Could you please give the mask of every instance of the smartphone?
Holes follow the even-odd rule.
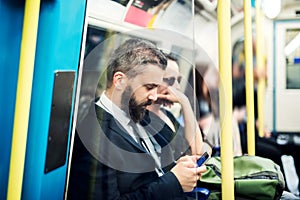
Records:
[[[199,187],[195,187],[193,191],[191,192],[187,192],[185,193],[186,195],[195,199],[196,198],[200,200],[204,200],[208,199],[208,198],[210,194],[210,190],[209,190],[205,188]],[[205,163],[208,160],[209,156],[209,155],[206,151],[197,161],[197,166],[199,167]]]
[[[197,161],[197,166],[199,167],[205,163],[209,157],[209,155],[206,151]]]
[[[201,200],[207,200],[210,195],[210,190],[209,190],[205,188],[198,187],[194,188],[192,192],[186,192],[185,194],[188,196],[193,198],[194,199],[198,198],[196,199]]]

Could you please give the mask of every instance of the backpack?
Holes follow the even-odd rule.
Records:
[[[234,158],[234,185],[235,199],[243,199],[276,200],[280,198],[285,187],[285,183],[284,178],[279,166],[269,159],[256,156],[238,156]],[[206,172],[202,174],[199,185],[210,190],[210,194],[209,199],[222,199],[221,190],[221,161],[220,157],[211,157],[206,164],[207,168]]]

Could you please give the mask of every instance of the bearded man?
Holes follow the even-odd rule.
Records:
[[[112,53],[107,68],[107,88],[93,104],[86,118],[77,126],[73,150],[67,199],[165,199],[186,199],[185,193],[193,190],[202,173],[206,170],[205,166],[197,167],[196,162],[198,156],[185,156],[172,163],[167,169],[161,163],[160,153],[162,149],[152,136],[148,134],[139,123],[142,119],[148,105],[157,100],[157,87],[162,83],[163,75],[167,63],[166,56],[153,44],[144,40],[134,38],[126,41]]]

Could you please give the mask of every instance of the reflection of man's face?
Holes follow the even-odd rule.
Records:
[[[180,75],[179,71],[179,67],[177,63],[175,61],[168,59],[167,66],[164,75],[162,84],[158,87],[158,93],[167,95],[168,94],[167,87],[173,87],[179,90],[180,90],[180,82],[182,77]],[[170,105],[174,103],[166,99],[159,98],[156,102],[155,100],[155,104],[159,104],[161,105],[165,104]]]
[[[121,109],[125,111],[131,118],[135,123],[140,121],[144,116],[146,110],[146,106],[151,105],[152,103],[152,101],[148,99],[147,100],[142,102],[138,102],[135,96],[135,93],[133,93],[133,89],[129,86],[128,85],[122,95],[121,104]]]

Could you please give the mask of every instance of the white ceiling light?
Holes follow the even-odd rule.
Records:
[[[267,17],[271,19],[273,19],[277,17],[281,10],[281,0],[263,0],[263,2],[262,7],[264,12],[266,16]]]

